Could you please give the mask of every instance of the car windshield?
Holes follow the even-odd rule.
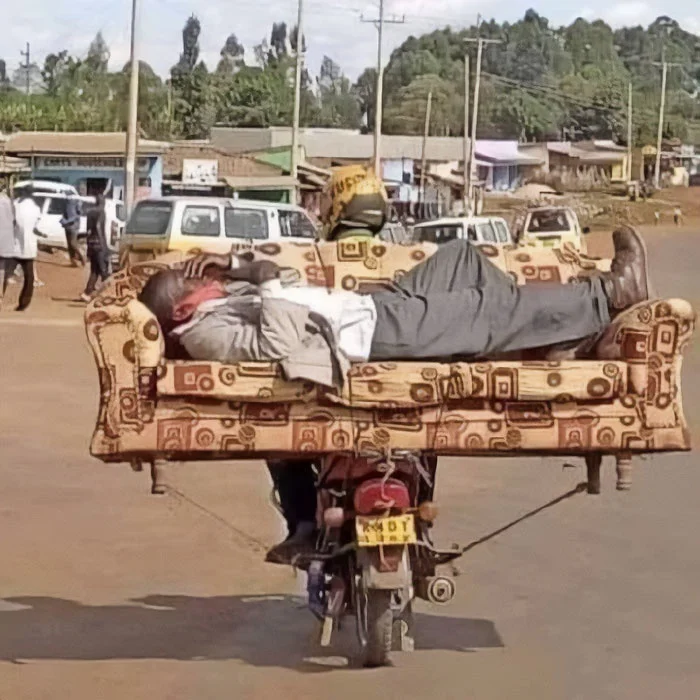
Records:
[[[532,214],[527,228],[527,233],[538,234],[542,234],[566,232],[571,229],[566,211],[549,211],[537,212]]]
[[[417,227],[414,231],[414,236],[417,241],[431,242],[436,243],[444,243],[453,240],[458,239],[462,227],[458,224],[452,225],[437,225]]]
[[[137,205],[128,222],[126,228],[126,233],[134,235],[164,235],[167,231],[172,212],[172,202],[143,201]]]

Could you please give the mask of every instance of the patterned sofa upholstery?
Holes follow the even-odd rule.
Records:
[[[158,270],[183,263],[184,255],[170,254],[155,261],[137,264],[115,274],[87,308],[85,319],[88,338],[98,366],[101,393],[99,414],[91,446],[92,454],[106,462],[265,457],[345,451],[379,454],[406,449],[453,455],[486,454],[612,454],[625,461],[633,453],[691,449],[682,407],[680,381],[682,353],[694,330],[695,316],[689,303],[676,299],[647,302],[620,315],[591,359],[571,361],[408,362],[356,364],[341,393],[304,382],[287,382],[275,363],[222,363],[165,360],[162,334],[156,319],[136,298],[145,281]],[[393,245],[380,242],[345,241],[319,244],[264,244],[250,249],[251,257],[271,259],[294,270],[301,283],[363,291],[389,283],[436,250],[431,244]],[[508,248],[486,248],[485,253],[521,285],[549,281],[572,282],[610,264],[565,250]]]

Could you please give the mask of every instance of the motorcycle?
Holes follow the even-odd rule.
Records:
[[[321,646],[330,645],[333,631],[340,628],[345,617],[353,615],[361,651],[362,665],[372,667],[387,665],[392,649],[412,651],[414,638],[412,604],[416,597],[438,604],[447,604],[455,595],[455,578],[436,574],[436,566],[448,563],[462,555],[461,550],[437,550],[430,539],[430,529],[438,514],[433,495],[437,458],[405,452],[385,460],[334,454],[324,458],[319,467],[317,524],[320,529],[316,549],[296,564],[308,570],[307,589],[309,607],[321,622]]]

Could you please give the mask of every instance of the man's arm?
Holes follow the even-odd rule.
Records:
[[[247,319],[248,314],[242,311],[238,314],[235,308],[225,307],[205,316],[180,336],[181,343],[193,359],[218,361],[228,363],[251,361],[283,361],[300,346],[305,335],[308,316],[308,308],[282,299],[263,299],[259,311],[258,323]]]

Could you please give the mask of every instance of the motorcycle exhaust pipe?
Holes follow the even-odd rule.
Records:
[[[416,594],[417,596],[434,604],[443,605],[451,602],[455,595],[456,591],[456,585],[453,578],[443,576],[437,576],[433,577],[427,577],[418,582],[416,586]]]

